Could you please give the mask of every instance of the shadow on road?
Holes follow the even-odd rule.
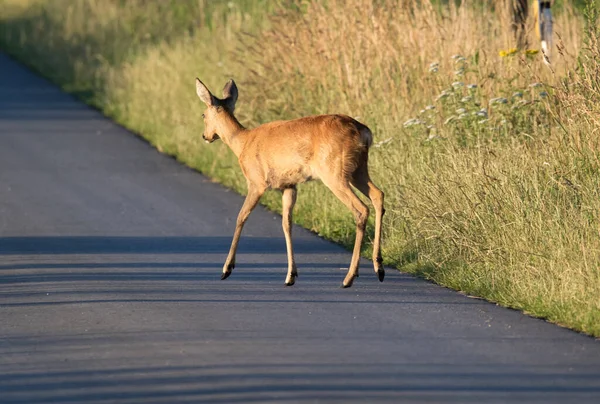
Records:
[[[217,253],[226,254],[229,250],[232,237],[138,237],[116,236],[57,236],[55,237],[0,237],[0,255],[59,254],[192,254],[200,253],[205,254]],[[246,236],[241,238],[238,249],[239,253],[252,254],[262,254],[285,253],[286,249],[284,238],[266,237],[250,237]],[[294,248],[296,253],[325,254],[339,253],[345,251],[340,247],[314,237],[294,239]]]
[[[528,399],[533,394],[538,398],[560,397],[565,395],[585,397],[600,392],[600,386],[581,386],[578,382],[600,378],[598,373],[572,374],[529,367],[520,369],[500,364],[485,366],[474,364],[455,364],[433,363],[413,364],[409,367],[392,361],[376,366],[359,363],[349,363],[344,365],[321,363],[317,366],[313,363],[245,364],[114,368],[92,369],[77,371],[48,371],[4,372],[0,383],[5,399],[25,398],[28,403],[56,402],[67,403],[75,402],[96,403],[113,401],[142,402],[248,403],[253,402],[343,402],[347,400],[354,402],[401,402],[404,398],[414,402],[442,401],[447,402],[501,402],[510,398]]]

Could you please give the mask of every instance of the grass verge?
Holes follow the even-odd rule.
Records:
[[[600,191],[598,130],[600,53],[593,6],[588,9],[588,22],[565,2],[555,20],[556,46],[551,69],[544,65],[535,49],[514,49],[509,2],[440,5],[436,2],[404,0],[340,0],[293,2],[257,0],[218,2],[196,0],[147,2],[108,0],[5,0],[0,3],[0,46],[145,138],[163,152],[243,193],[245,184],[234,157],[223,144],[206,146],[200,141],[202,108],[194,93],[193,77],[198,76],[213,89],[219,89],[229,77],[235,77],[240,89],[238,118],[249,127],[271,120],[321,113],[342,112],[359,118],[373,129],[377,140],[370,159],[373,180],[386,191],[386,214],[383,252],[387,263],[440,283],[599,337],[600,333],[600,240],[599,233]],[[346,245],[353,244],[354,224],[342,205],[318,183],[301,186],[295,216],[296,221],[326,237]],[[262,201],[272,209],[280,210],[279,194],[271,191]],[[535,44],[532,31],[528,43]]]

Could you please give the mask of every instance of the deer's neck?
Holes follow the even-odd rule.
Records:
[[[243,149],[244,143],[244,133],[247,131],[232,114],[226,113],[222,119],[221,124],[220,132],[218,133],[222,141],[227,144],[237,157],[239,157]]]

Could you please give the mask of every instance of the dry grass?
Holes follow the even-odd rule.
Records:
[[[267,20],[255,1],[208,7],[208,3],[189,1],[184,12],[150,2],[141,10],[139,3],[85,0],[39,1],[5,12],[17,0],[7,0],[0,7],[3,46],[81,95],[147,138],[161,150],[243,192],[244,183],[231,153],[223,146],[199,144],[201,108],[194,96],[193,79],[197,74],[212,88],[220,88],[228,77],[235,77],[240,87],[239,118],[250,127],[266,121],[318,113],[340,112],[358,116],[375,131],[376,145],[371,154],[372,175],[385,191],[388,208],[385,223],[384,255],[388,263],[420,274],[440,283],[511,306],[591,334],[600,335],[600,271],[598,139],[599,50],[595,32],[584,42],[584,19],[566,5],[555,19],[555,30],[561,53],[556,52],[551,70],[536,56],[526,56],[523,51],[501,58],[498,53],[513,48],[508,3],[496,2],[495,10],[478,2],[464,2],[462,7],[407,0],[336,0],[304,2],[301,9],[286,4]],[[296,217],[302,224],[336,241],[351,245],[354,226],[342,206],[319,183],[301,187]],[[273,193],[262,199],[268,206],[279,210],[279,196]]]
[[[409,1],[334,1],[310,3],[302,15],[285,13],[274,19],[273,27],[258,38],[262,50],[248,84],[252,93],[259,94],[259,105],[268,106],[257,113],[258,121],[339,110],[360,117],[374,129],[381,145],[373,154],[374,177],[387,193],[388,209],[384,254],[391,262],[424,275],[440,283],[593,333],[600,333],[600,261],[597,144],[591,131],[598,130],[598,122],[583,123],[597,118],[595,101],[568,121],[560,119],[566,100],[556,88],[573,69],[582,44],[583,21],[567,6],[554,22],[563,54],[556,53],[551,70],[541,62],[539,55],[531,57],[521,52],[501,58],[499,52],[513,47],[508,4],[496,5],[496,10],[468,5],[436,9],[431,5]],[[313,227],[345,242],[347,235],[335,235],[320,210],[308,218]],[[577,88],[569,97],[575,109],[588,98],[589,84]],[[405,120],[412,117],[426,123],[404,127]],[[592,60],[599,55],[597,47],[588,57]],[[249,41],[250,54],[260,54]],[[336,205],[332,198],[321,205]],[[486,116],[471,115],[485,109]],[[476,84],[478,88],[466,89],[468,84]],[[600,71],[593,65],[588,73]],[[345,9],[344,14],[328,11]]]

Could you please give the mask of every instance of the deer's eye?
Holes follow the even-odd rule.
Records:
[[[202,118],[204,119],[205,118],[205,114],[202,114]]]

